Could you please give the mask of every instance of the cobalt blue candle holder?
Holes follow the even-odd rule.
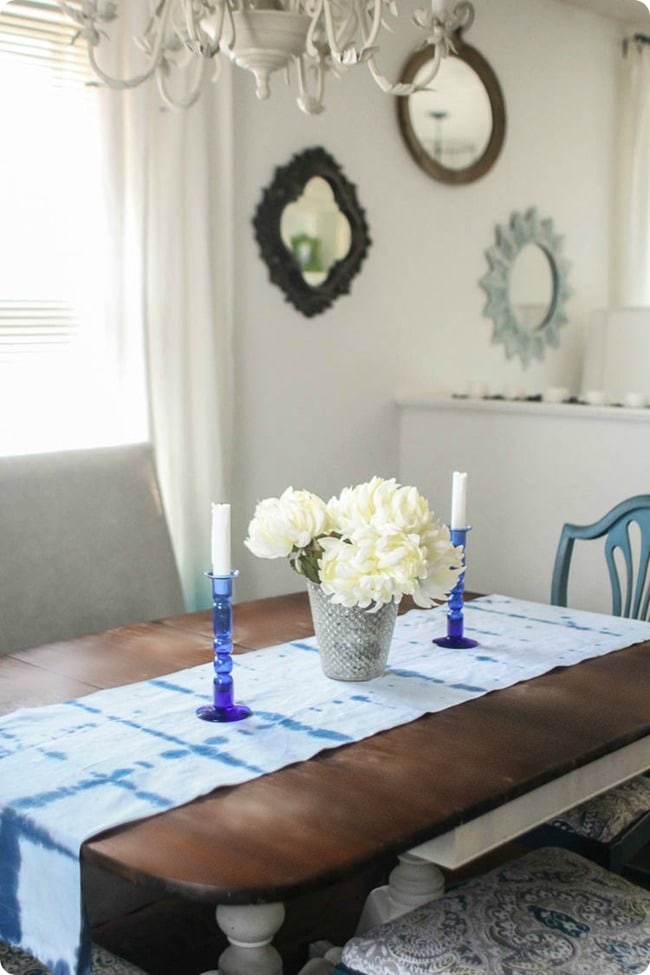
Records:
[[[234,703],[234,682],[232,676],[232,597],[233,583],[239,572],[235,571],[227,575],[216,575],[211,572],[204,573],[212,582],[214,651],[213,704],[199,707],[196,712],[197,716],[203,720],[215,722],[235,722],[250,716],[253,712],[246,705]]]
[[[463,612],[464,600],[464,580],[465,574],[464,568],[448,598],[447,627],[447,636],[433,639],[435,644],[442,647],[458,649],[475,647],[479,644],[473,639],[464,636],[464,616]],[[465,564],[466,536],[471,529],[471,525],[461,529],[450,529],[450,537],[454,546],[463,546],[463,568]]]

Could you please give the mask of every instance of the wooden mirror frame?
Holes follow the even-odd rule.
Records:
[[[358,202],[355,186],[347,180],[337,162],[322,147],[314,147],[294,155],[289,163],[276,169],[272,182],[264,191],[252,221],[262,257],[268,268],[271,281],[284,291],[286,299],[308,318],[324,311],[341,295],[349,292],[351,282],[359,270],[371,243],[364,212]],[[283,211],[287,205],[299,199],[310,179],[321,176],[330,186],[337,205],[350,224],[351,247],[346,256],[332,265],[326,279],[320,285],[312,287],[305,280],[301,269],[294,256],[282,240],[280,228]]]
[[[485,151],[474,163],[463,169],[450,169],[439,164],[425,151],[414,130],[409,111],[409,96],[397,98],[397,114],[400,131],[410,153],[420,168],[436,180],[447,184],[460,185],[476,181],[487,173],[495,163],[502,149],[506,131],[506,116],[504,99],[497,77],[490,65],[477,49],[465,43],[458,33],[454,40],[456,51],[448,55],[464,61],[478,76],[486,89],[492,113],[492,132]],[[418,72],[433,56],[434,50],[431,45],[415,52],[405,64],[400,80],[407,84],[412,84]]]

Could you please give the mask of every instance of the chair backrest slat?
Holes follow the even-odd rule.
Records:
[[[565,524],[562,530],[554,567],[551,591],[551,603],[564,606],[568,605],[568,583],[575,540],[590,541],[605,537],[604,553],[611,586],[612,598],[611,612],[616,615],[648,620],[650,609],[650,495],[637,495],[619,503],[595,523],[587,525]],[[634,525],[639,539],[633,544],[630,530]]]

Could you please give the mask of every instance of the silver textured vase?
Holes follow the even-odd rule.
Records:
[[[365,681],[381,676],[385,670],[397,616],[397,605],[393,603],[385,604],[376,612],[369,612],[358,607],[349,608],[333,603],[317,584],[307,580],[307,588],[322,668],[325,675],[330,678],[343,681]]]

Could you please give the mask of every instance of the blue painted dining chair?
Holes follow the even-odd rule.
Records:
[[[650,870],[632,865],[629,861],[650,842],[650,772],[630,780],[567,811],[554,820],[527,834],[524,841],[533,846],[554,845],[571,849],[618,873],[623,872],[645,883],[650,879]],[[647,620],[650,614],[650,495],[637,495],[620,502],[595,523],[587,525],[565,524],[562,529],[556,555],[551,588],[551,603],[567,607],[570,570],[576,542],[592,542],[603,538],[603,550],[611,587],[611,613],[615,615]]]

